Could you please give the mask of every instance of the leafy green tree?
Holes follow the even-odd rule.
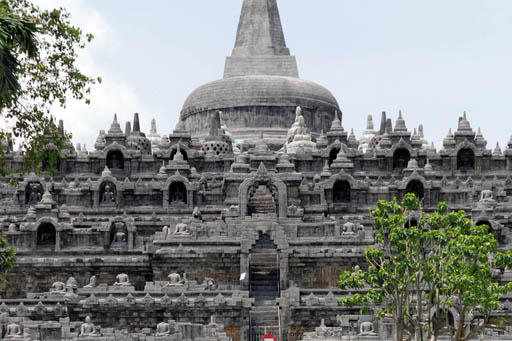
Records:
[[[11,9],[6,1],[0,1],[0,92],[0,109],[9,106],[16,98],[20,89],[19,76],[19,72],[20,60],[16,54],[16,50],[26,54],[28,58],[35,58],[37,55],[36,36],[37,28],[36,23],[29,18],[16,15]]]
[[[13,266],[16,260],[16,256],[13,247],[9,246],[6,240],[4,235],[0,235],[0,279],[3,279],[5,275]]]
[[[339,286],[343,289],[359,289],[360,293],[340,298],[342,304],[349,306],[361,306],[363,310],[375,310],[374,306],[382,307],[376,311],[378,317],[389,316],[395,321],[395,341],[402,341],[406,335],[414,335],[416,340],[435,340],[445,330],[457,341],[469,340],[490,324],[490,313],[498,308],[500,298],[512,289],[512,283],[497,283],[492,274],[498,269],[512,268],[512,252],[497,253],[498,244],[486,226],[474,226],[462,211],[448,213],[446,203],[440,203],[432,214],[425,214],[418,199],[412,194],[407,194],[400,205],[397,201],[379,201],[373,213],[376,230],[375,241],[377,247],[365,249],[364,254],[368,264],[367,270],[347,271],[340,275]],[[450,325],[449,312],[455,310],[459,317],[455,325]],[[477,325],[467,326],[474,321]]]
[[[84,34],[80,28],[71,24],[70,15],[64,8],[44,10],[28,0],[0,0],[0,54],[2,70],[0,72],[0,114],[3,121],[0,130],[0,138],[2,142],[0,150],[0,157],[3,162],[0,166],[0,175],[7,175],[12,170],[8,169],[5,156],[15,144],[25,155],[25,162],[22,168],[14,170],[20,172],[30,170],[53,169],[60,161],[60,152],[69,142],[70,136],[59,130],[51,113],[57,104],[64,108],[69,98],[90,102],[89,96],[93,83],[101,82],[101,78],[93,78],[82,73],[77,66],[77,52],[93,39],[92,34]]]

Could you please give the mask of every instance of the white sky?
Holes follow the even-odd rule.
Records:
[[[498,140],[503,149],[512,133],[512,1],[508,0],[316,0],[278,0],[286,41],[292,53],[297,57],[301,78],[314,81],[330,89],[337,99],[343,112],[343,126],[348,130],[353,127],[358,137],[364,129],[367,115],[372,113],[377,128],[382,110],[394,119],[401,108],[409,130],[423,122],[427,139],[434,141],[438,150],[449,127],[456,128],[458,118],[466,110],[473,129],[481,128],[492,149]],[[43,6],[65,6],[72,14],[74,22],[97,37],[81,55],[80,64],[89,74],[102,76],[104,83],[93,89],[91,106],[71,102],[65,111],[57,111],[56,116],[65,120],[66,130],[72,133],[74,142],[84,143],[91,150],[100,129],[108,130],[114,113],[118,114],[122,129],[126,120],[131,120],[134,112],[140,112],[142,129],[148,132],[151,118],[156,118],[159,134],[168,134],[173,130],[186,97],[196,87],[222,77],[225,57],[232,52],[242,0],[157,0],[149,1],[127,0],[36,0]]]

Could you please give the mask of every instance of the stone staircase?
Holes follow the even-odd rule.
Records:
[[[280,340],[279,313],[279,307],[275,306],[275,301],[264,301],[268,303],[252,306],[250,318],[251,320],[251,341],[261,341],[264,335],[271,334],[276,337],[278,341]]]
[[[262,249],[262,251],[251,254],[250,281],[250,289],[251,297],[256,299],[257,302],[262,301],[274,301],[279,295],[279,271],[277,263],[278,260],[277,255],[277,251],[272,249]]]
[[[262,235],[251,250],[250,259],[250,297],[255,299],[251,312],[250,318],[251,328],[251,341],[261,341],[264,335],[271,334],[280,340],[280,331],[279,308],[276,304],[276,300],[280,294],[279,282],[280,278],[279,269],[279,261],[277,248],[268,235]]]
[[[250,291],[251,297],[256,299],[257,304],[261,304],[262,301],[274,301],[279,295],[279,277],[278,254],[277,250],[271,239],[269,238],[262,237],[256,244],[251,251],[250,268]]]

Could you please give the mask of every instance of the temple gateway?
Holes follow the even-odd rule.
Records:
[[[456,128],[448,133],[439,151],[425,138],[422,127],[408,128],[401,113],[394,123],[383,113],[378,127],[369,116],[364,134],[358,138],[343,127],[341,107],[330,91],[320,85],[299,78],[297,62],[286,45],[276,0],[244,0],[234,50],[226,60],[223,78],[197,88],[186,98],[175,130],[158,132],[154,120],[149,133],[141,132],[138,114],[122,129],[115,115],[109,129],[100,131],[92,150],[70,144],[61,152],[64,159],[53,173],[25,174],[15,187],[3,182],[0,187],[1,225],[8,241],[16,250],[18,261],[1,286],[0,315],[0,338],[27,340],[259,341],[268,333],[280,341],[361,340],[393,340],[393,321],[359,313],[359,309],[340,306],[338,297],[347,293],[336,288],[339,274],[358,265],[364,266],[363,250],[374,243],[373,221],[368,211],[381,199],[401,198],[409,191],[423,199],[427,210],[433,209],[439,201],[446,201],[451,209],[464,209],[476,224],[488,224],[503,250],[512,247],[512,141],[504,148],[488,149],[486,138],[472,128],[466,114],[453,120]],[[484,340],[512,340],[511,326],[486,330]],[[503,299],[494,317],[511,317],[512,293]],[[12,150],[7,161],[13,169],[23,162],[23,155]],[[503,281],[512,281],[512,272],[495,274]],[[449,311],[450,323],[458,323],[457,313]]]

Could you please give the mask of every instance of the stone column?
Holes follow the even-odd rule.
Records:
[[[193,197],[193,191],[188,189],[187,190],[187,205],[189,209],[193,209],[194,208]]]
[[[287,281],[288,275],[288,265],[289,267],[288,260],[288,252],[281,252],[279,256],[280,278],[280,290],[282,291],[288,289],[288,279]]]
[[[133,230],[129,230],[128,233],[128,250],[131,251],[133,250],[134,246],[134,232]]]
[[[167,187],[163,192],[163,208],[168,209],[169,207],[169,186],[167,186]]]
[[[61,249],[61,231],[57,230],[56,233],[55,247],[55,251],[60,251]]]
[[[241,253],[240,258],[240,275],[244,273],[246,273],[246,278],[240,283],[242,290],[249,290],[249,254],[247,253]]]
[[[100,196],[99,189],[93,192],[93,206],[94,208],[98,208],[99,204],[99,199],[100,201],[99,194]]]

